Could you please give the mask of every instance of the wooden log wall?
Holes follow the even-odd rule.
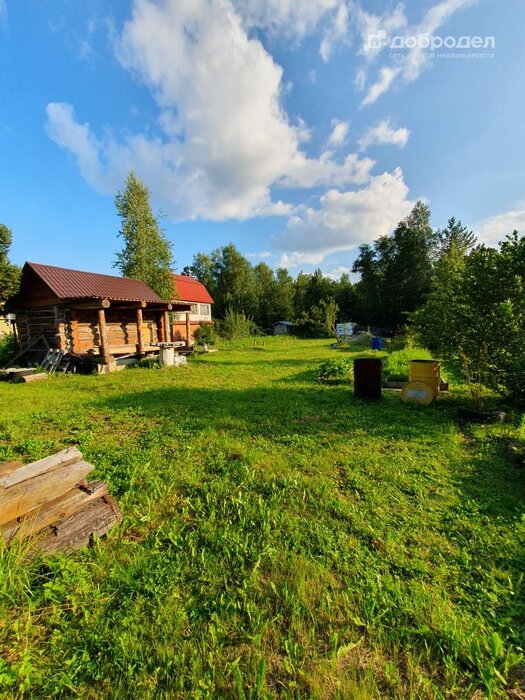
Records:
[[[69,320],[70,314],[69,309],[52,306],[41,308],[29,309],[21,312],[17,312],[16,322],[19,341],[21,349],[27,347],[40,336],[44,336],[51,348],[69,349],[67,333],[66,329],[69,324]]]
[[[107,335],[109,346],[117,346],[130,345],[130,352],[134,352],[139,342],[137,324],[137,314],[136,309],[127,309],[123,310],[111,309],[105,310]],[[97,313],[94,309],[87,311],[75,311],[74,330],[77,341],[76,352],[80,354],[87,353],[94,350],[97,352],[101,345]],[[159,341],[158,312],[145,309],[143,313],[143,320],[142,324],[144,343],[148,344]]]
[[[42,334],[51,348],[57,348],[80,354],[98,354],[101,344],[97,309],[79,310],[64,307],[52,306],[43,308],[38,308],[17,312],[17,327],[21,348],[26,348]],[[136,309],[126,309],[110,308],[105,311],[108,342],[110,346],[130,346],[129,352],[135,352],[138,343],[137,314]],[[142,326],[145,345],[158,342],[160,338],[160,327],[161,313],[153,309],[144,309]]]

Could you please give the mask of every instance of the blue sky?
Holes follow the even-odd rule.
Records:
[[[173,242],[178,271],[196,254],[233,241],[254,262],[288,266],[293,274],[318,267],[335,276],[350,268],[358,246],[390,231],[420,197],[429,201],[435,226],[442,226],[450,216],[460,217],[485,242],[494,244],[515,228],[525,230],[524,85],[525,46],[521,34],[525,19],[524,0],[492,0],[433,0],[404,3],[356,0],[148,0],[95,2],[91,0],[0,0],[0,219],[15,233],[11,259],[20,264],[27,260],[109,273],[119,243],[114,198],[131,166],[150,188],[153,208],[162,211],[165,231]]]

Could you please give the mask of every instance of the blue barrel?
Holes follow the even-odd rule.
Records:
[[[372,337],[371,340],[371,346],[372,350],[382,350],[382,337]]]

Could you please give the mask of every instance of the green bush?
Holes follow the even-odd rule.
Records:
[[[216,329],[219,336],[227,340],[236,340],[249,337],[258,334],[258,329],[255,323],[242,312],[237,312],[229,308],[226,312],[223,320],[217,321],[216,325]]]
[[[17,352],[17,348],[14,335],[9,333],[0,337],[0,367],[4,367],[10,362],[11,358],[15,356]]]
[[[204,345],[214,345],[216,341],[216,333],[214,325],[209,323],[201,322],[199,327],[194,334],[197,345],[203,346]]]
[[[319,366],[317,372],[317,379],[319,382],[331,384],[349,382],[350,384],[353,380],[353,360],[350,358],[337,358],[324,361]]]

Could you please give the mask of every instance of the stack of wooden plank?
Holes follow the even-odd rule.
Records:
[[[38,550],[48,552],[79,549],[88,544],[94,534],[99,537],[108,532],[114,524],[122,520],[117,502],[109,495],[107,485],[100,481],[86,482],[86,476],[95,468],[83,459],[81,452],[72,446],[54,455],[27,465],[16,462],[0,463],[0,532],[8,545],[31,537]]]

